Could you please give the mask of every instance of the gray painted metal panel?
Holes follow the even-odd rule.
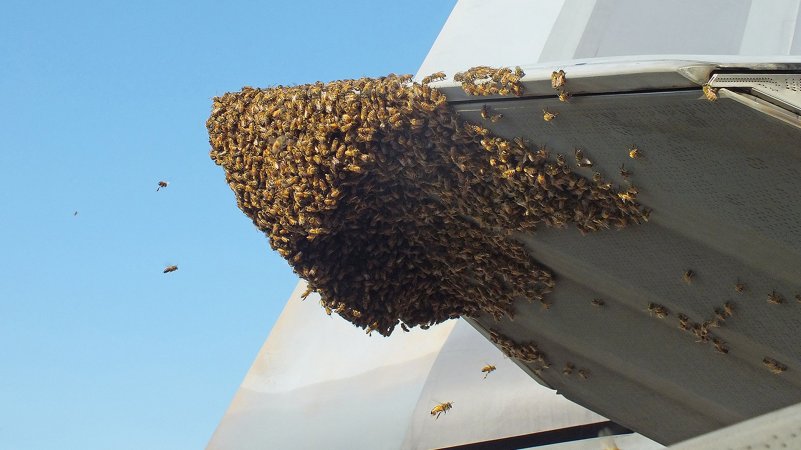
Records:
[[[800,130],[728,99],[712,103],[699,99],[699,91],[586,96],[564,105],[554,99],[521,99],[493,102],[493,109],[505,115],[501,122],[486,125],[507,138],[522,135],[570,158],[575,147],[582,148],[599,170],[623,185],[618,169],[624,162],[640,192],[640,201],[654,209],[650,224],[581,236],[577,231],[545,229],[516,237],[526,243],[535,258],[555,271],[558,281],[551,298],[555,305],[548,311],[523,303],[515,320],[496,323],[489,317],[476,320],[481,329],[495,328],[519,341],[535,340],[555,365],[535,376],[570,399],[658,441],[674,442],[801,401],[801,338],[792,333],[801,322],[801,306],[792,298],[801,291],[801,180]],[[723,356],[679,329],[676,314],[681,311],[698,322],[714,316],[714,309],[729,300],[735,304],[735,315],[713,333],[728,343],[731,353]],[[480,123],[481,99],[471,103],[459,103],[455,106],[466,119]],[[560,369],[567,361],[591,371],[589,381],[563,376]],[[776,377],[762,366],[766,355],[789,366],[788,372]],[[650,316],[647,307],[650,302],[665,305],[672,313],[664,321]],[[775,289],[789,301],[781,305],[768,304],[766,298]],[[635,142],[646,156],[632,161],[626,153]],[[542,108],[560,112],[559,118],[546,124],[542,119]],[[691,285],[682,282],[682,274],[690,268],[698,275]],[[749,290],[739,295],[733,290],[738,279],[747,283]],[[593,298],[603,298],[608,305],[600,309],[589,304]],[[591,170],[576,168],[578,172],[591,176]]]

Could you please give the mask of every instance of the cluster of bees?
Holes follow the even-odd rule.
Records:
[[[489,329],[490,340],[499,347],[506,356],[517,359],[524,362],[533,363],[538,363],[538,370],[549,368],[550,364],[545,354],[539,350],[538,346],[534,342],[522,343],[516,342],[507,336],[502,334],[494,329]]]
[[[699,322],[693,322],[686,313],[677,313],[678,328],[693,335],[696,342],[704,344],[711,343],[717,352],[725,355],[729,353],[729,348],[726,342],[712,334],[712,329],[721,327],[726,321],[734,315],[735,305],[727,300],[722,306],[714,308],[714,316]],[[785,371],[788,367],[774,359],[766,357],[762,361],[766,368],[776,375]],[[648,310],[651,315],[661,319],[667,318],[671,313],[665,306],[649,302]],[[768,294],[767,300],[768,304],[782,304],[785,298],[774,290]],[[692,284],[696,275],[694,271],[686,270],[682,275],[681,280],[687,284]],[[741,294],[747,290],[747,285],[738,279],[734,285],[734,291]],[[796,299],[801,303],[801,294],[797,294]]]
[[[398,324],[405,331],[414,326],[426,327],[455,317],[488,314],[497,320],[514,315],[513,303],[520,298],[548,305],[545,295],[555,287],[551,272],[537,264],[520,243],[507,237],[513,231],[533,231],[538,226],[563,227],[571,223],[584,233],[647,221],[647,213],[630,193],[623,196],[598,174],[591,180],[575,174],[561,155],[552,160],[546,148],[534,148],[522,138],[510,140],[498,137],[481,125],[463,121],[448,104],[444,95],[426,84],[412,82],[410,76],[391,76],[263,89],[247,88],[215,98],[208,124],[212,160],[225,169],[226,179],[236,196],[238,206],[269,238],[271,245],[320,296],[324,308],[367,330],[389,335]],[[455,76],[473,93],[522,94],[521,70],[477,67]],[[443,78],[445,74],[433,74],[427,81]]]
[[[525,74],[519,66],[513,70],[509,68],[495,68],[487,66],[478,66],[456,74],[453,79],[460,83],[464,92],[470,95],[509,95],[522,96],[524,92],[524,87],[520,80]],[[423,81],[425,83],[428,78],[427,76]]]

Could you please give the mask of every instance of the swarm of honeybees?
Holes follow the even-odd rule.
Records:
[[[239,206],[270,239],[270,244],[321,297],[322,306],[364,329],[388,335],[397,327],[429,326],[455,317],[488,314],[497,319],[514,314],[513,303],[520,298],[548,305],[544,297],[555,285],[551,273],[536,263],[520,243],[507,237],[511,231],[532,231],[539,225],[562,227],[572,222],[583,232],[644,222],[648,218],[636,201],[622,201],[611,184],[575,175],[562,157],[553,162],[544,148],[534,149],[523,139],[508,140],[494,135],[484,127],[461,120],[437,89],[411,81],[411,76],[391,75],[375,79],[368,78],[263,89],[247,88],[215,98],[208,123],[212,160],[223,167]],[[519,94],[521,70],[476,68],[454,77],[480,91]]]

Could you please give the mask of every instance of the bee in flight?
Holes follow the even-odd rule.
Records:
[[[158,192],[161,188],[165,188],[168,186],[169,182],[165,181],[159,181],[157,190]]]
[[[447,413],[447,410],[451,409],[454,402],[445,402],[437,405],[430,411],[430,415],[432,416],[436,416],[435,419],[438,419],[439,415],[443,413]]]
[[[495,366],[490,364],[487,364],[480,370],[485,373],[484,377],[482,378],[486,379],[488,375],[492,372],[496,370],[496,368]]]
[[[163,271],[164,274],[172,272],[179,270],[177,265],[169,265],[171,266],[167,266]]]
[[[77,210],[75,211],[74,212],[73,216],[77,216],[78,215],[78,211]]]

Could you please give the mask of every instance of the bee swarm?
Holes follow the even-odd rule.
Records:
[[[510,141],[493,135],[488,129],[461,120],[438,90],[411,81],[411,77],[391,75],[382,78],[350,80],[263,89],[246,88],[214,99],[211,117],[207,120],[212,160],[222,167],[240,208],[269,239],[271,245],[321,297],[323,306],[360,327],[388,336],[397,325],[427,327],[454,317],[488,314],[497,319],[514,314],[513,303],[516,299],[545,302],[544,297],[554,286],[552,274],[533,260],[521,244],[507,237],[510,231],[533,231],[537,225],[560,227],[572,222],[583,232],[644,222],[647,216],[636,202],[621,200],[608,182],[588,180],[575,174],[562,161],[554,165],[544,150],[534,151],[521,138]],[[518,94],[520,71],[480,68],[455,77],[479,91]],[[491,82],[475,84],[482,76]]]

